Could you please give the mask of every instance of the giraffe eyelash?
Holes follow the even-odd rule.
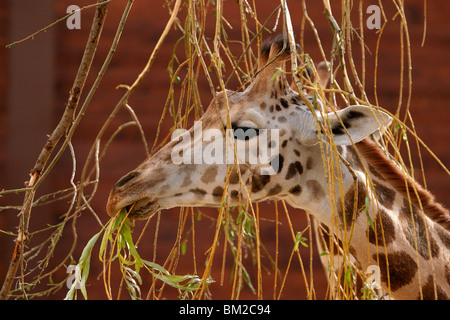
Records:
[[[233,135],[234,139],[241,140],[245,140],[245,141],[249,140],[254,137],[259,135],[260,133],[260,129],[251,127],[244,126],[240,126],[235,123],[231,123],[231,130],[233,130]],[[225,132],[227,129],[225,126],[224,128]]]
[[[254,137],[259,135],[260,131],[260,129],[247,127],[238,127],[234,129],[233,130],[233,135],[235,139],[242,140],[248,140]]]

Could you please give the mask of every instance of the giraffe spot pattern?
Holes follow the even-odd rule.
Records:
[[[292,96],[291,99],[291,103],[298,105],[300,104],[301,98],[299,95],[294,95],[296,96]]]
[[[218,171],[216,166],[209,166],[202,175],[200,179],[203,183],[208,183],[214,181],[214,180],[216,177]]]
[[[285,179],[289,180],[290,179],[294,177],[297,173],[302,174],[303,172],[303,168],[302,164],[298,161],[294,162],[289,165]]]
[[[280,193],[282,191],[282,187],[278,184],[276,185],[268,191],[267,196],[273,196]]]
[[[438,236],[441,240],[443,244],[444,244],[446,248],[450,250],[450,233],[443,228],[439,226],[437,226],[436,229]],[[449,268],[450,270],[450,265]]]
[[[352,186],[346,194],[344,198],[344,207],[338,211],[338,213],[342,223],[345,221],[346,227],[347,225],[347,230],[350,230],[354,219],[356,220],[360,212],[365,205],[366,190],[365,186],[362,182],[358,181],[357,199],[356,200],[357,207],[354,209],[355,195],[355,188]],[[355,212],[355,217],[353,216]]]
[[[447,264],[445,267],[445,273],[447,282],[450,286],[450,264]]]
[[[205,190],[198,188],[194,188],[196,189],[190,189],[189,191],[193,193],[198,197],[203,197],[207,192]]]
[[[377,178],[381,180],[384,180],[383,176],[372,166],[370,165],[368,166],[370,173],[371,173]]]
[[[280,154],[279,154],[273,158],[270,163],[272,167],[275,172],[276,173],[277,173],[281,172],[283,167],[284,161],[284,157]]]
[[[229,178],[229,183],[231,184],[235,184],[239,183],[239,175],[237,171],[235,170],[233,170],[230,175]],[[226,181],[226,176],[225,179]]]
[[[181,185],[181,187],[185,187],[191,185],[192,183],[192,179],[191,181],[190,174],[188,173],[186,173],[183,179],[183,181]]]
[[[438,284],[436,284],[436,294],[435,291],[435,287],[434,282],[435,282],[432,275],[429,275],[426,283],[422,288],[422,294],[423,300],[448,300],[448,297]],[[420,294],[419,292],[419,296],[418,295],[417,299],[421,299]]]
[[[325,196],[325,193],[321,186],[319,182],[315,180],[309,180],[305,182],[308,189],[311,193],[314,200],[319,200]]]
[[[289,103],[283,98],[280,98],[280,102],[281,104],[284,108],[288,108],[289,107]]]
[[[309,170],[313,168],[313,164],[314,164],[312,157],[308,157],[306,163],[306,169]]]
[[[346,150],[347,150],[347,157],[346,155],[347,160],[352,168],[354,168],[360,171],[364,171],[364,168],[362,164],[354,147],[350,146],[348,146]]]
[[[256,193],[257,192],[261,191],[270,181],[270,175],[254,175],[252,178],[252,192]]]
[[[374,181],[373,183],[374,187],[374,191],[376,195],[379,202],[388,209],[392,209],[395,198],[395,191],[381,184]]]
[[[219,186],[213,189],[212,194],[214,198],[218,198],[220,200],[222,198],[224,190],[221,186]]]
[[[294,195],[299,195],[301,193],[302,189],[303,188],[299,185],[297,185],[295,186],[289,190],[289,194],[290,193]]]
[[[414,278],[417,272],[418,268],[417,264],[414,260],[410,255],[403,251],[400,251],[387,254],[388,264],[386,262],[386,255],[383,253],[373,255],[373,259],[379,262],[380,271],[381,275],[381,279],[384,283],[388,284],[388,273],[389,275],[389,283],[391,291],[396,291],[402,287],[410,283]]]
[[[425,259],[430,259],[430,251],[433,258],[439,254],[439,247],[436,242],[433,238],[430,233],[425,230],[426,226],[425,224],[424,217],[420,213],[416,206],[412,205],[412,212],[411,212],[409,203],[407,199],[404,199],[404,203],[399,215],[402,222],[403,231],[406,238],[410,245],[415,249],[417,243],[417,249],[420,255]],[[428,244],[427,237],[429,240],[429,247]]]
[[[395,228],[394,224],[392,220],[384,210],[380,210],[376,217],[374,221],[374,230],[369,226],[368,232],[369,234],[369,242],[375,245],[382,246],[387,245],[391,243],[395,240]],[[381,225],[379,224],[381,220]]]

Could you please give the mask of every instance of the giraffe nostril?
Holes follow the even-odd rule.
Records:
[[[114,186],[114,190],[115,189],[119,188],[123,186],[141,174],[138,172],[132,172],[127,175],[119,180]]]

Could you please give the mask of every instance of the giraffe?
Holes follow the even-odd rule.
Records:
[[[386,127],[392,120],[388,114],[380,110],[376,111],[366,106],[358,105],[324,113],[323,103],[314,95],[302,95],[290,87],[283,72],[279,72],[290,57],[290,49],[285,37],[280,36],[261,45],[258,72],[253,82],[242,92],[227,91],[218,93],[200,119],[203,129],[252,131],[253,135],[242,137],[234,135],[231,140],[242,143],[240,148],[249,149],[252,141],[264,130],[278,130],[278,142],[270,139],[268,143],[278,145],[277,152],[267,164],[249,164],[235,159],[235,165],[220,163],[173,163],[173,151],[181,141],[174,139],[132,171],[117,181],[110,193],[107,204],[107,213],[112,217],[126,207],[131,219],[147,219],[159,210],[184,206],[218,207],[226,196],[231,207],[240,201],[259,202],[266,200],[284,200],[293,207],[303,209],[318,221],[321,231],[339,239],[362,271],[373,265],[379,266],[382,289],[395,299],[450,299],[450,214],[433,196],[410,177],[380,148],[373,137]],[[210,147],[213,142],[205,142],[204,137],[195,135],[193,127],[182,135],[192,138],[182,153],[192,151],[199,140],[203,142],[200,152]],[[326,176],[324,167],[333,151],[337,154],[338,163]],[[331,174],[340,179],[338,184],[330,186]]]

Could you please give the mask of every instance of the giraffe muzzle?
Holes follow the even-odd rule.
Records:
[[[127,211],[128,213],[129,211],[128,217],[131,219],[137,220],[148,219],[160,209],[160,206],[157,200],[152,200],[148,198],[145,198],[138,201],[133,204],[128,205],[125,207]]]

